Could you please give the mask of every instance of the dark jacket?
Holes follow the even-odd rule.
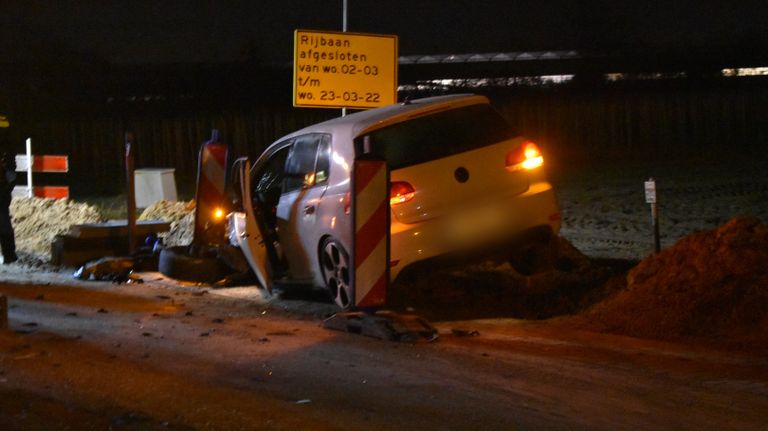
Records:
[[[16,170],[15,155],[7,151],[0,152],[0,206],[7,208],[11,202],[12,192],[16,182]]]

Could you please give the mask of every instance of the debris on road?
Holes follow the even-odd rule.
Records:
[[[431,342],[438,338],[438,332],[431,324],[419,316],[398,314],[390,311],[381,310],[374,313],[359,312],[343,312],[337,313],[323,321],[323,326],[329,329],[364,335],[375,338],[392,341],[414,342],[421,338]]]
[[[104,257],[81,266],[73,273],[73,277],[82,280],[112,280],[123,275],[127,276],[134,267],[134,259],[126,257]]]

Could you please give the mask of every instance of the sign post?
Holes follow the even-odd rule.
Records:
[[[354,33],[326,32],[303,30],[295,30],[293,103],[294,107],[341,108],[368,109],[395,103],[397,99],[397,36]]]
[[[649,180],[644,183],[646,204],[647,203],[651,205],[651,210],[654,241],[654,249],[655,253],[660,253],[660,243],[659,222],[656,189],[656,184],[654,178],[649,178]]]
[[[12,192],[14,197],[37,197],[59,199],[64,199],[69,197],[69,186],[33,186],[33,172],[44,173],[67,173],[69,169],[68,156],[64,155],[33,155],[31,147],[32,143],[30,138],[26,138],[26,153],[15,155],[16,168],[16,172],[26,172],[27,184],[15,186]]]

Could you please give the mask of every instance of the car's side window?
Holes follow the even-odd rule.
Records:
[[[311,134],[297,137],[292,146],[285,168],[285,178],[283,181],[283,193],[291,192],[299,189],[307,184],[312,185],[322,183],[328,180],[329,166],[329,154],[330,136],[321,134]]]
[[[314,184],[322,184],[328,181],[330,165],[330,135],[322,135],[322,137],[318,149],[315,170],[315,175]]]
[[[275,224],[275,208],[279,202],[287,157],[290,147],[286,146],[272,154],[264,165],[259,170],[254,172],[252,179],[252,198],[256,207],[261,208],[268,226],[274,228]]]
[[[280,190],[282,180],[284,176],[284,172],[289,146],[279,150],[269,158],[266,164],[259,171],[255,173],[253,187],[256,192],[265,193],[276,190]]]

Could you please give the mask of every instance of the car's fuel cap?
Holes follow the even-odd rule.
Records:
[[[466,168],[462,167],[458,167],[454,172],[454,176],[457,181],[461,183],[464,183],[468,181],[469,177],[469,172]]]

